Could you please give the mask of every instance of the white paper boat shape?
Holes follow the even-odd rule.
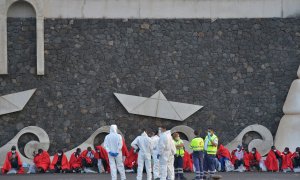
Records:
[[[168,101],[161,91],[159,91],[150,97],[151,98],[130,95],[115,93],[114,94],[121,103],[129,113],[134,114],[154,117],[168,119],[172,120],[183,121],[197,111],[203,107],[204,106],[183,103]]]
[[[0,115],[11,113],[23,110],[23,109],[33,94],[36,90],[37,89],[32,89],[30,90],[24,91],[16,93],[10,94],[3,96],[0,97]]]

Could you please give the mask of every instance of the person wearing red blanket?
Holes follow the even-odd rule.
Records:
[[[281,168],[282,159],[281,152],[277,150],[275,146],[272,146],[270,151],[269,152],[265,161],[265,164],[268,171],[269,171],[275,172],[280,170],[278,169],[282,169]]]
[[[191,154],[186,151],[184,152],[183,163],[183,170],[186,172],[193,172],[193,163],[192,159]]]
[[[239,166],[244,165],[245,165],[245,156],[247,159],[246,155],[247,157],[247,152],[245,152],[241,145],[238,145],[237,149],[233,150],[231,154],[231,161],[235,168],[236,169],[238,169]]]
[[[128,169],[132,169],[136,172],[137,172],[137,168],[138,166],[137,161],[138,157],[138,153],[135,153],[134,148],[131,148],[129,152],[129,154],[126,158],[124,162],[125,168]]]
[[[41,150],[43,149],[38,149],[38,154],[36,154],[33,160],[34,163],[36,168],[36,172],[41,173],[45,173],[48,169],[50,165],[50,157],[47,151]]]
[[[70,163],[70,170],[77,173],[80,173],[82,169],[82,164],[81,149],[79,148],[77,148],[75,152],[71,154],[69,165]]]
[[[250,165],[250,169],[253,170],[255,169],[259,171],[260,169],[259,162],[260,164],[261,159],[261,155],[257,150],[256,148],[252,148],[251,154],[250,152],[249,155],[249,159]]]
[[[105,172],[109,173],[110,171],[109,163],[108,154],[106,150],[101,146],[99,145],[100,146],[96,146],[95,149],[96,151],[95,158],[98,159],[98,167],[101,163],[103,166],[103,168]],[[99,167],[98,168],[99,170]]]
[[[284,150],[284,152],[282,154],[282,170],[285,172],[289,171],[293,171],[293,165],[292,160],[293,152],[292,154],[287,146]]]
[[[63,152],[62,150],[58,150],[56,154],[54,156],[51,164],[50,167],[51,172],[56,173],[65,173],[69,171],[69,164],[68,160],[66,156]]]
[[[2,168],[2,174],[13,174],[17,173],[18,174],[23,174],[24,172],[24,168],[23,170],[21,158],[19,154],[16,150],[16,146],[12,146],[11,151],[10,151],[7,153],[5,161]]]
[[[300,147],[297,147],[295,152],[294,153],[292,157],[293,165],[294,168],[300,168]]]
[[[96,152],[90,147],[89,147],[81,153],[82,161],[82,166],[85,170],[85,168],[90,168],[97,167],[98,161],[95,157]]]
[[[221,171],[224,172],[225,172],[225,162],[226,160],[230,160],[231,158],[231,156],[229,150],[226,148],[221,144],[220,145],[217,152],[217,157],[221,164]]]

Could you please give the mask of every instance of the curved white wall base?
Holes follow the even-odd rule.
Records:
[[[265,127],[261,125],[255,124],[253,125],[251,125],[242,130],[242,132],[232,141],[228,144],[226,146],[229,150],[230,152],[235,149],[236,149],[238,145],[242,145],[242,141],[245,134],[252,131],[257,133],[263,138],[261,139],[255,139],[250,142],[248,146],[249,151],[250,150],[254,147],[258,148],[257,149],[261,154],[262,155],[266,155],[269,151],[271,147],[273,144],[273,137],[270,131]]]
[[[38,139],[39,140],[38,143],[35,143],[37,141],[29,141],[25,146],[25,155],[29,157],[25,157],[20,153],[21,158],[24,164],[25,163],[32,163],[32,160],[29,158],[32,158],[33,149],[30,149],[32,143],[33,144],[34,142],[35,145],[35,149],[41,148],[45,150],[48,150],[50,145],[50,141],[48,135],[43,129],[36,126],[30,126],[23,128],[15,137],[6,144],[0,148],[0,166],[2,166],[6,157],[6,153],[11,150],[11,146],[16,146],[18,152],[19,151],[18,146],[18,141],[21,136],[28,133],[34,134]]]
[[[284,115],[281,120],[276,134],[275,141],[275,145],[278,150],[283,151],[285,147],[289,147],[291,151],[295,151],[296,147],[299,147],[300,139],[300,114],[298,115]]]

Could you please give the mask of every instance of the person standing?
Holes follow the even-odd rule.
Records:
[[[153,150],[152,152],[153,166],[153,174],[154,180],[159,180],[160,178],[159,160],[157,157],[158,153],[158,142],[159,140],[158,131],[154,132],[152,132],[152,136],[151,138]]]
[[[137,180],[142,180],[144,165],[145,164],[147,175],[147,180],[151,180],[152,179],[151,166],[151,160],[152,146],[150,137],[148,136],[146,131],[144,130],[143,129],[143,133],[134,140],[131,144],[131,145],[135,150],[135,152],[138,152],[138,163],[137,176]]]
[[[185,180],[186,179],[183,174],[183,164],[184,148],[184,144],[180,137],[178,133],[174,133],[173,135],[174,143],[176,147],[176,152],[174,160],[175,176],[176,180],[177,179]]]
[[[124,166],[122,158],[122,152],[123,142],[122,137],[121,135],[117,133],[117,125],[111,125],[110,128],[110,132],[105,138],[104,143],[104,147],[108,153],[110,168],[111,172],[111,176],[112,180],[117,180],[117,170],[119,171],[121,178],[121,180],[125,180],[126,178]]]
[[[218,137],[214,134],[214,130],[212,128],[208,128],[207,132],[207,136],[205,137],[204,144],[204,174],[205,172],[204,178],[208,178],[207,177],[209,173],[209,177],[210,176],[214,175],[216,170],[215,163],[216,154],[218,149]]]
[[[199,136],[199,132],[198,131],[194,131],[195,138],[191,140],[190,147],[193,151],[192,155],[194,167],[195,167],[195,171],[196,177],[195,175],[195,180],[203,180],[204,176],[203,165],[203,157],[204,143],[203,139]]]
[[[171,132],[166,130],[166,127],[161,127],[161,133],[158,144],[158,149],[159,155],[158,153],[157,157],[159,160],[160,164],[161,178],[159,179],[163,180],[166,180],[167,176],[169,180],[174,180],[174,156],[176,152],[176,148],[171,135]]]

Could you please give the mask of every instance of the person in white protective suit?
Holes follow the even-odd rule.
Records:
[[[117,170],[119,171],[121,178],[121,180],[125,180],[126,179],[124,165],[122,159],[122,145],[123,147],[122,137],[121,135],[117,133],[117,126],[115,125],[111,125],[110,128],[110,132],[105,138],[104,143],[104,147],[108,153],[110,167],[111,173],[111,179],[113,180],[117,180]]]
[[[131,144],[132,147],[134,148],[135,152],[138,152],[138,163],[137,176],[137,180],[142,180],[144,165],[145,164],[147,175],[147,180],[151,180],[152,179],[151,164],[151,157],[152,149],[151,138],[148,136],[146,131],[144,130],[143,129],[143,133],[134,140]]]
[[[159,154],[157,156],[158,159],[159,157],[160,163],[161,180],[166,180],[168,176],[168,179],[170,180],[174,180],[175,176],[174,167],[174,156],[176,152],[176,147],[174,143],[173,139],[171,135],[171,131],[166,131],[166,129],[165,127],[161,127],[161,133],[158,144],[158,150]]]
[[[159,139],[158,132],[152,132],[152,136],[151,138],[153,150],[152,152],[153,166],[153,174],[154,180],[158,180],[160,179],[159,160],[157,157],[158,153],[159,155],[158,148],[158,143]]]

